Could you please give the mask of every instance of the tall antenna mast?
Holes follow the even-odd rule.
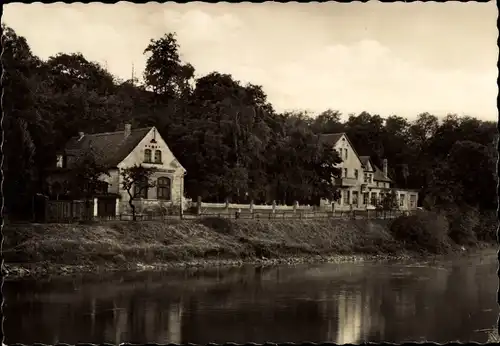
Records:
[[[132,82],[132,85],[134,85],[134,64],[132,61],[132,74],[131,78]]]

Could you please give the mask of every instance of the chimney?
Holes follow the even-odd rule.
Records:
[[[79,137],[78,141],[80,141],[84,136],[84,132],[79,132]]]
[[[388,163],[387,159],[383,159],[383,173],[385,178],[388,178]]]
[[[124,138],[127,138],[131,133],[131,124],[127,123],[126,125],[125,123],[124,132]]]

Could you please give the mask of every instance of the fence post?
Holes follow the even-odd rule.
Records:
[[[198,196],[197,199],[197,215],[199,216],[201,214],[201,210],[202,202],[201,196]]]
[[[93,218],[97,218],[98,214],[98,198],[94,198],[93,201]]]
[[[249,206],[252,220],[254,217],[254,202],[253,198],[250,202],[250,206]]]
[[[274,199],[272,202],[272,213],[275,214],[276,210],[276,202]]]
[[[225,200],[225,211],[228,215],[229,213],[229,200],[227,197]]]
[[[116,216],[120,215],[120,199],[118,198],[116,198],[115,203],[115,219],[116,217]]]

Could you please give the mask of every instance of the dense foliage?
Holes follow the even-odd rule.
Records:
[[[146,65],[143,85],[134,80],[120,81],[97,63],[88,61],[83,55],[60,53],[44,61],[33,54],[27,42],[10,28],[3,26],[3,72],[4,188],[7,211],[11,214],[23,213],[35,193],[44,193],[48,167],[55,167],[56,150],[80,131],[88,133],[118,130],[127,122],[136,127],[155,125],[187,172],[185,186],[186,194],[193,199],[200,195],[206,201],[222,201],[226,198],[243,203],[252,199],[259,203],[275,200],[286,204],[298,200],[302,203],[315,203],[321,198],[337,198],[338,194],[330,178],[340,173],[332,164],[341,162],[335,151],[318,140],[318,133],[346,132],[360,155],[370,155],[379,167],[383,158],[388,158],[389,172],[399,186],[420,189],[422,203],[430,207],[442,205],[465,205],[490,210],[496,206],[496,124],[469,117],[448,116],[440,121],[429,113],[420,114],[414,122],[394,115],[385,118],[367,112],[349,116],[345,122],[341,121],[341,114],[331,109],[315,116],[298,112],[280,113],[273,108],[261,86],[250,84],[244,85],[227,74],[217,71],[195,80],[193,66],[181,61],[175,34],[169,34],[151,41],[145,49]]]

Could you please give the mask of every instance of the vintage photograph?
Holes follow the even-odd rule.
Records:
[[[427,342],[498,342],[497,210],[498,110],[498,11],[496,2],[339,2],[317,3],[174,3],[9,3],[3,5],[1,47],[2,78],[3,328],[3,344],[152,343],[274,343],[333,342],[337,344]]]

